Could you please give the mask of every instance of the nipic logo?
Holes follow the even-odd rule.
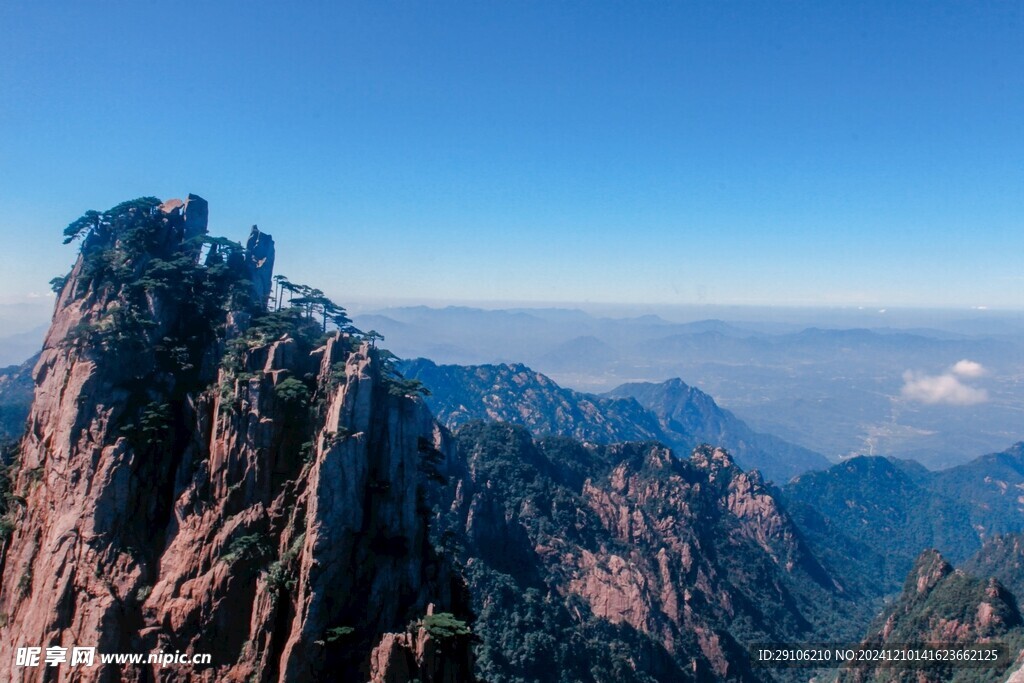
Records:
[[[90,667],[95,664],[96,647],[74,647],[70,649],[70,660],[69,656],[69,648],[55,646],[46,648],[44,662],[46,666],[56,666],[67,662],[71,666],[85,666]],[[21,647],[17,649],[15,665],[21,667],[33,667],[40,666],[40,662],[43,651],[42,647]]]
[[[72,667],[91,667],[95,665],[97,657],[96,647],[76,647],[69,648],[57,646],[45,647],[19,647],[16,652],[15,667],[35,667],[44,666],[55,667],[61,664],[66,664]],[[191,654],[177,652],[129,653],[98,653],[99,664],[133,665],[156,664],[162,667],[173,665],[210,665],[213,657],[209,654]]]

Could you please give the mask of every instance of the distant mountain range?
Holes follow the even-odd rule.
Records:
[[[0,369],[0,442],[16,440],[22,436],[33,397],[35,387],[32,377],[32,370],[39,356],[38,354],[21,364]]]
[[[1023,676],[1024,638],[1020,607],[1024,490],[1024,443],[938,472],[895,457],[861,456],[830,466],[822,456],[754,429],[683,380],[625,383],[606,395],[581,394],[522,364],[441,365],[425,360],[401,362],[372,335],[349,327],[338,306],[314,289],[272,276],[274,239],[254,228],[245,245],[206,235],[208,205],[198,196],[183,200],[136,199],[81,217],[65,233],[82,241],[81,252],[59,295],[41,356],[0,373],[0,406],[16,408],[8,429],[21,438],[0,448],[0,660],[10,664],[21,646],[70,647],[96,643],[99,653],[175,651],[212,654],[206,668],[100,663],[72,674],[81,680],[466,682],[635,683],[801,681],[801,671],[755,667],[749,649],[756,643],[864,642],[895,645],[910,640],[1006,642],[1019,660],[998,670],[931,670],[914,681],[984,681]],[[638,363],[615,342],[585,329],[584,314],[495,312],[492,339],[570,319],[586,362]],[[822,346],[835,342],[862,360],[883,348],[877,333],[808,331],[797,334],[809,366]],[[776,343],[762,331],[737,333],[712,322],[673,339],[716,345],[724,355]],[[839,670],[841,680],[893,680],[890,669]],[[673,327],[659,319],[607,323],[620,331]],[[267,292],[285,285],[306,295],[278,308]],[[49,667],[25,668],[26,682],[66,677]],[[572,346],[543,346],[569,363]],[[453,309],[451,321],[477,315]]]
[[[0,338],[0,367],[14,365],[19,365],[28,358],[37,355],[42,347],[43,338],[47,330],[47,326],[41,326],[28,331]]]
[[[717,445],[730,451],[743,468],[758,468],[770,479],[784,481],[801,472],[827,467],[830,463],[824,456],[771,435],[757,433],[731,412],[718,406],[712,397],[677,378],[660,383],[631,383],[622,385],[604,395],[611,397],[633,397],[656,416],[665,436],[683,444],[695,442]]]
[[[830,462],[822,456],[769,435],[757,434],[730,412],[719,407],[711,397],[677,379],[660,384],[637,383],[624,385],[602,396],[586,394],[563,388],[549,378],[521,364],[468,366],[440,365],[424,358],[402,363],[399,368],[410,378],[421,381],[432,392],[425,398],[436,417],[452,429],[475,419],[507,422],[526,426],[536,435],[560,435],[600,443],[658,440],[685,455],[697,445],[706,443],[727,448],[743,469],[760,469],[767,479],[783,482],[804,471],[828,467]]]
[[[813,544],[827,560],[848,564],[851,573],[887,592],[896,589],[923,548],[935,548],[955,562],[962,562],[979,550],[984,542],[1002,533],[1024,531],[1024,444],[1018,444],[1004,452],[980,457],[963,465],[932,473],[916,463],[878,457],[857,457],[822,471],[803,474],[782,488],[782,499]]]
[[[718,313],[736,318],[672,322],[659,316],[603,317],[572,309],[526,309],[488,310],[466,307],[429,308],[422,307],[393,308],[355,318],[362,329],[375,329],[385,335],[387,346],[403,358],[427,357],[440,364],[480,365],[521,362],[568,388],[600,394],[628,382],[660,382],[676,376],[708,394],[759,433],[771,434],[834,460],[862,453],[914,459],[934,469],[962,463],[977,453],[991,452],[1024,438],[1019,416],[1024,404],[1024,348],[1020,316],[978,313],[971,321],[962,313],[920,312],[887,313],[827,310],[797,314],[758,309],[694,309],[689,315]],[[904,395],[905,373],[937,377],[963,358],[978,362],[985,372],[966,383],[985,391],[982,401],[971,404],[921,401]]]
[[[958,563],[966,560],[997,534],[1024,531],[1024,448],[1022,444],[942,471],[929,471],[918,463],[875,456],[861,456],[833,465],[820,456],[770,435],[758,434],[703,393],[677,379],[662,383],[631,383],[599,397],[563,388],[549,378],[521,364],[472,366],[438,365],[422,358],[399,366],[409,377],[422,381],[432,392],[425,398],[438,419],[454,429],[474,420],[499,421],[523,425],[537,436],[554,434],[597,443],[637,440],[658,440],[685,456],[698,442],[727,447],[742,467],[761,469],[767,478],[783,483],[778,493],[819,557],[841,570],[845,580],[866,594],[881,596],[897,590],[919,553],[926,548],[936,548]]]

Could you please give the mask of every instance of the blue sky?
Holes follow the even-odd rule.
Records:
[[[74,259],[72,247],[60,247],[61,228],[89,208],[104,209],[132,196],[201,194],[211,202],[211,232],[239,239],[255,221],[278,241],[278,271],[326,290],[340,302],[416,300],[922,306],[1024,308],[1024,7],[1018,3],[918,2],[532,2],[274,3],[28,2],[9,0],[0,5],[0,238],[0,303],[28,302]]]

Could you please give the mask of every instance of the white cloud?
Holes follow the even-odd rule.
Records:
[[[904,384],[901,390],[903,398],[928,404],[973,405],[987,402],[989,398],[987,390],[965,384],[961,379],[974,379],[985,375],[988,371],[979,363],[965,359],[951,366],[946,373],[938,375],[928,375],[907,370],[903,374]]]
[[[968,378],[977,378],[988,374],[986,369],[980,363],[966,359],[962,359],[952,366],[951,372],[961,377]]]

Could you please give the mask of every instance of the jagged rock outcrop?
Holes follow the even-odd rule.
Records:
[[[253,287],[255,300],[265,307],[272,292],[272,281],[275,253],[274,241],[271,235],[261,232],[256,225],[253,225],[248,239],[246,243],[246,262]]]
[[[211,654],[211,665],[180,667],[98,665],[93,668],[26,668],[19,671],[23,681],[262,681],[367,680],[386,633],[402,633],[434,604],[446,612],[465,613],[462,581],[428,541],[430,477],[443,478],[453,456],[447,432],[433,421],[422,402],[393,380],[379,351],[337,332],[319,346],[320,326],[294,311],[235,310],[253,284],[246,269],[224,262],[201,265],[191,235],[206,204],[192,195],[178,206],[147,198],[88,215],[68,229],[84,237],[82,253],[64,286],[35,374],[35,394],[13,493],[20,503],[4,517],[14,530],[0,550],[0,661],[13,662],[16,646],[96,646],[101,653],[170,651]],[[440,650],[417,636],[415,661],[422,681],[470,680],[468,641]],[[260,236],[264,269],[272,264],[272,242]]]
[[[451,656],[451,651],[463,647],[456,642],[461,636],[449,635],[443,638],[431,634],[426,627],[420,625],[404,633],[386,633],[372,652],[369,683],[407,683],[411,681],[428,681],[432,683],[460,683],[474,679],[468,659]],[[427,616],[434,615],[433,605],[427,605]]]
[[[176,198],[164,201],[158,208],[166,216],[166,224],[169,229],[178,231],[182,242],[190,244],[198,251],[199,247],[195,240],[207,234],[209,210],[207,201],[197,195],[190,193],[184,201]]]
[[[456,549],[468,569],[485,671],[497,679],[555,680],[545,671],[571,671],[567,676],[579,681],[627,680],[769,680],[770,672],[751,668],[744,644],[821,637],[835,614],[855,614],[854,603],[811,554],[794,524],[756,474],[743,473],[723,450],[704,447],[682,460],[658,444],[586,445],[556,437],[534,441],[524,430],[506,425],[469,424],[456,434],[469,471],[458,481],[451,509],[441,521],[465,530],[464,546]],[[510,624],[533,623],[534,635],[519,642]],[[513,659],[499,652],[496,642],[512,643],[525,654]],[[570,651],[545,640],[549,635],[574,644]],[[515,600],[510,585],[522,586]]]
[[[977,554],[962,565],[964,571],[974,576],[991,576],[996,578],[1017,597],[1019,605],[1024,604],[1024,557],[1024,534],[1000,534],[988,540]]]
[[[4,550],[0,611],[7,619],[0,645],[0,657],[12,662],[14,645],[69,645],[76,634],[106,651],[117,652],[131,642],[125,612],[146,580],[145,570],[136,556],[151,540],[151,525],[166,517],[176,463],[173,459],[154,459],[132,446],[128,435],[129,401],[137,398],[140,373],[150,386],[145,397],[163,398],[174,392],[178,380],[154,361],[156,341],[175,330],[188,314],[184,309],[143,291],[128,295],[123,284],[109,276],[114,267],[122,269],[125,276],[137,274],[155,258],[170,256],[183,241],[174,221],[153,217],[153,203],[144,201],[119,210],[86,235],[82,253],[58,297],[54,318],[34,373],[36,389],[27,432],[20,445],[20,469],[14,490],[24,504],[14,510],[14,532]],[[137,316],[147,316],[153,325],[137,338],[123,339]],[[139,354],[121,355],[111,363],[113,334]],[[139,237],[152,238],[151,249],[130,253],[126,242]],[[126,224],[141,232],[121,233]]]
[[[931,549],[921,553],[907,577],[901,595],[872,626],[865,641],[868,646],[901,646],[905,644],[940,644],[944,646],[997,644],[1009,647],[1009,658],[1001,663],[973,669],[936,662],[926,666],[901,668],[887,664],[871,667],[852,667],[842,672],[841,680],[854,682],[904,680],[925,682],[992,680],[1003,680],[1024,647],[1024,622],[1014,597],[995,578],[976,578],[954,568],[936,551]]]

